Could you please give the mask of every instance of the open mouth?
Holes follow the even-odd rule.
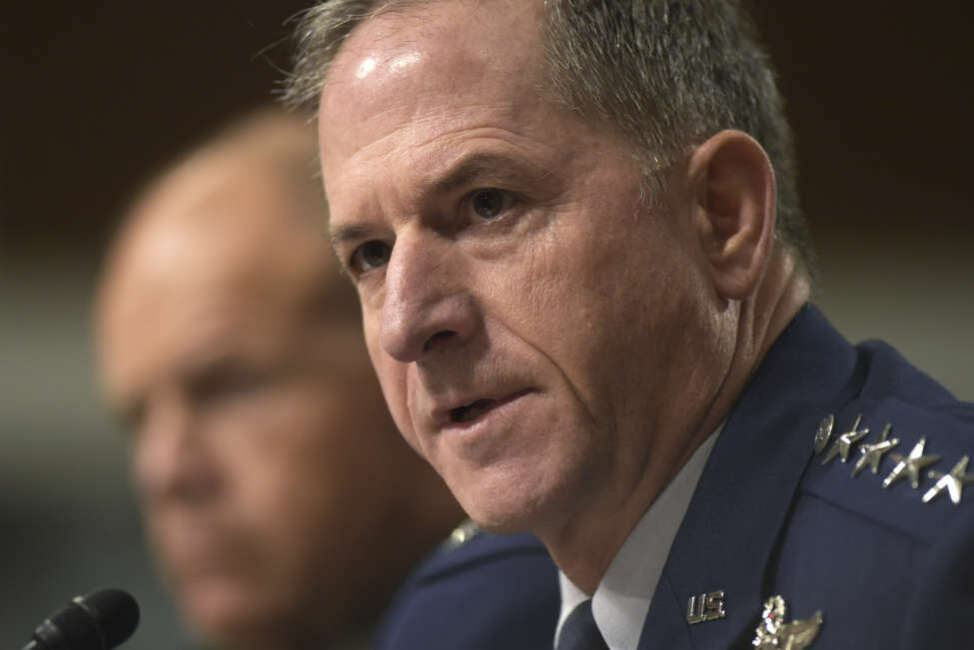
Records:
[[[525,395],[535,391],[531,387],[518,391],[505,397],[498,399],[485,398],[476,400],[468,404],[454,408],[449,410],[449,418],[451,423],[456,424],[469,423],[479,419],[489,412],[495,409],[517,400]]]
[[[464,423],[474,421],[490,410],[497,404],[497,400],[489,399],[479,399],[467,405],[461,406],[450,410],[450,418],[453,423]]]

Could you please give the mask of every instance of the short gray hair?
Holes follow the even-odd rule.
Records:
[[[793,251],[808,272],[814,272],[814,256],[797,190],[797,165],[792,136],[769,57],[761,45],[752,22],[737,0],[545,0],[544,37],[546,80],[555,99],[588,119],[609,127],[633,143],[636,155],[652,177],[682,159],[693,146],[724,129],[738,129],[751,135],[765,148],[775,170],[778,192],[777,239]],[[359,24],[391,8],[420,4],[424,0],[326,0],[306,11],[298,26],[295,66],[286,86],[285,101],[294,106],[316,110],[329,66],[346,38]]]

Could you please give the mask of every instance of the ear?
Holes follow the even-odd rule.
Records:
[[[743,131],[725,130],[715,135],[698,147],[692,155],[688,169],[695,225],[703,253],[709,263],[713,283],[719,295],[728,300],[742,300],[753,292],[762,278],[771,253],[776,215],[776,189],[773,169],[766,153],[759,143]]]

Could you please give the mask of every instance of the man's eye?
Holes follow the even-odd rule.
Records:
[[[131,439],[135,439],[142,430],[145,417],[145,407],[144,403],[140,402],[116,410],[114,413],[117,425],[122,432]]]
[[[391,246],[379,240],[373,240],[364,243],[354,250],[351,257],[350,264],[352,270],[359,273],[375,269],[383,266],[388,263],[391,252]]]
[[[486,188],[484,189],[478,189],[469,195],[469,201],[472,209],[475,214],[482,219],[487,220],[495,219],[511,208],[514,204],[516,199],[512,193],[502,190],[494,188]]]
[[[272,372],[249,366],[227,363],[227,365],[218,365],[205,371],[191,382],[190,389],[192,399],[196,404],[209,406],[237,398],[249,398],[257,392],[274,386],[277,376]]]

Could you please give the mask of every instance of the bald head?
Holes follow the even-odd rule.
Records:
[[[183,161],[153,184],[134,205],[110,255],[102,297],[133,293],[116,302],[135,310],[148,298],[147,285],[169,293],[180,303],[209,283],[238,283],[237,294],[274,302],[276,307],[288,307],[326,297],[335,303],[333,311],[344,321],[354,312],[354,293],[334,270],[334,259],[317,229],[324,221],[326,209],[320,188],[313,182],[314,134],[297,118],[267,113],[254,118]]]
[[[265,113],[237,126],[184,160],[153,184],[134,205],[108,258],[96,310],[99,356],[106,393],[131,433],[134,482],[142,502],[147,528],[164,573],[189,621],[207,638],[233,648],[279,648],[325,643],[348,633],[379,607],[408,569],[461,515],[439,480],[404,444],[389,419],[361,338],[355,293],[339,273],[321,229],[326,212],[319,184],[314,181],[315,135],[300,119]]]

